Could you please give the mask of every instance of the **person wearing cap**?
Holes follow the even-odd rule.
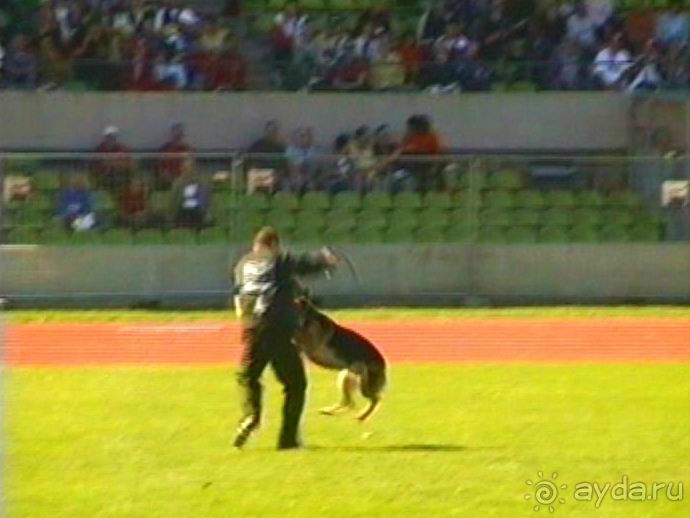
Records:
[[[102,132],[103,138],[95,150],[95,153],[103,155],[103,158],[99,159],[94,162],[93,169],[95,184],[109,190],[118,191],[130,182],[133,164],[128,148],[121,143],[119,139],[119,128],[113,125],[107,125]]]
[[[298,350],[291,341],[299,326],[299,313],[295,300],[299,287],[297,278],[326,272],[338,266],[338,258],[326,248],[318,252],[296,256],[281,250],[279,233],[271,227],[265,227],[254,236],[251,252],[242,257],[234,269],[235,309],[243,324],[242,340],[243,348],[240,370],[237,377],[242,396],[243,415],[238,427],[234,447],[241,448],[261,423],[262,401],[261,375],[269,363],[284,388],[283,418],[277,449],[292,449],[300,447],[299,426],[304,406],[307,383],[303,362]]]
[[[185,127],[182,123],[175,123],[170,128],[170,138],[159,150],[163,155],[158,164],[158,181],[165,186],[171,185],[182,173],[184,160],[192,151],[191,146],[186,142]]]

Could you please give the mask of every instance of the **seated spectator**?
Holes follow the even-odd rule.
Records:
[[[368,187],[375,179],[378,169],[378,161],[375,152],[373,138],[370,129],[366,126],[361,126],[355,132],[348,145],[348,154],[352,160],[354,168],[354,177],[357,181],[357,186],[359,189]]]
[[[421,80],[424,86],[448,86],[456,85],[464,80],[469,86],[476,69],[473,60],[478,46],[465,35],[460,25],[451,22],[446,29],[446,33],[435,41],[432,48],[433,62],[425,64],[422,68],[422,76]]]
[[[3,83],[3,63],[5,55],[5,52],[1,42],[2,42],[2,34],[0,31],[0,87],[2,87]]]
[[[96,220],[91,199],[91,195],[87,185],[87,181],[85,175],[75,174],[70,177],[68,186],[63,189],[58,193],[57,204],[57,216],[64,224],[66,229],[72,231],[79,231],[91,229],[95,226]]]
[[[210,188],[207,182],[195,172],[193,160],[187,157],[183,165],[182,173],[173,183],[171,195],[171,214],[174,227],[201,229],[207,220],[210,203]]]
[[[416,190],[423,192],[439,187],[436,174],[438,168],[435,162],[423,159],[423,157],[437,155],[441,153],[442,148],[439,136],[434,130],[428,115],[414,115],[407,119],[406,132],[397,155],[416,157],[418,158],[400,159],[400,166],[407,174],[398,174],[393,179],[395,183],[409,184],[407,173],[412,176]]]
[[[153,71],[153,77],[159,83],[174,89],[185,89],[188,84],[188,73],[186,65],[182,57],[172,49],[169,48],[164,51],[159,52],[154,60]]]
[[[593,50],[597,47],[598,43],[597,32],[597,23],[590,13],[584,0],[577,0],[574,4],[572,10],[567,18],[567,38],[576,43],[584,49]]]
[[[247,151],[248,155],[247,160],[247,164],[248,170],[255,169],[271,170],[279,180],[286,177],[287,171],[287,165],[285,161],[286,148],[283,137],[281,133],[280,123],[276,120],[270,120],[265,124],[263,136],[251,144]]]
[[[610,38],[608,43],[597,55],[594,61],[592,72],[595,79],[601,87],[608,89],[622,89],[626,84],[628,77],[626,73],[632,64],[630,53],[623,46],[622,35],[619,33],[614,33]]]
[[[119,129],[115,126],[110,125],[105,128],[103,132],[103,139],[99,145],[95,148],[95,153],[103,155],[103,158],[94,162],[93,167],[94,179],[97,186],[116,192],[123,186],[129,183],[130,176],[132,171],[133,163],[129,151],[119,140]]]
[[[3,61],[3,76],[8,86],[12,88],[31,89],[36,86],[37,78],[37,61],[33,53],[29,48],[27,38],[21,34],[15,36],[12,40]]]
[[[326,82],[332,89],[347,91],[366,91],[369,87],[369,75],[370,69],[367,60],[357,55],[354,51],[354,47],[350,44],[343,52],[339,59],[335,62]]]
[[[203,51],[210,53],[220,52],[222,50],[227,38],[230,34],[229,29],[220,25],[217,18],[213,16],[209,16],[206,20],[198,40],[198,44]]]
[[[492,62],[498,61],[504,56],[506,46],[509,42],[510,38],[516,29],[513,22],[507,15],[505,11],[505,4],[504,0],[491,0],[489,11],[478,23],[478,32],[481,38],[481,54],[483,59]]]
[[[230,33],[224,41],[220,51],[212,57],[210,68],[210,73],[207,79],[207,87],[213,90],[230,91],[236,91],[246,89],[247,64],[239,49],[239,40],[232,35]]]
[[[287,178],[281,180],[280,184],[281,189],[300,193],[306,190],[314,189],[318,183],[318,162],[319,158],[318,151],[314,142],[313,128],[303,128],[296,131],[293,138],[293,142],[287,147],[285,154],[287,160],[288,172]]]
[[[550,61],[550,70],[551,76],[550,85],[555,88],[561,90],[574,90],[585,89],[588,85],[588,76],[583,71],[583,67],[581,63],[583,59],[581,48],[573,41],[565,39],[561,42],[552,55]]]
[[[658,15],[656,27],[656,39],[661,43],[665,45],[676,45],[680,46],[687,45],[690,37],[690,20],[683,0],[673,0],[669,8]]]
[[[417,39],[421,42],[426,42],[430,43],[435,41],[442,36],[446,31],[446,27],[450,18],[449,13],[446,12],[445,5],[442,1],[437,1],[430,3],[428,7],[419,20],[417,31]]]
[[[122,190],[117,199],[119,212],[117,220],[120,225],[131,227],[137,229],[156,224],[156,217],[151,211],[149,200],[149,190],[146,182],[138,178],[133,178],[131,182]]]
[[[635,64],[631,66],[629,75],[634,78],[627,87],[629,91],[644,90],[655,90],[661,87],[663,80],[660,69],[660,52],[657,44],[651,39],[645,47],[644,53],[636,60]]]
[[[402,88],[406,83],[406,73],[402,58],[398,50],[394,48],[390,48],[386,54],[377,59],[372,60],[370,68],[370,85],[373,90],[393,90]]]
[[[274,20],[273,40],[274,50],[274,56],[277,61],[288,61],[293,57],[293,53],[301,47],[305,40],[307,29],[307,23],[308,17],[300,11],[298,5],[294,2],[290,2],[285,5],[284,10],[277,15]]]
[[[360,34],[354,41],[354,51],[357,56],[369,62],[372,62],[380,59],[387,53],[389,45],[387,34],[380,29],[376,29],[372,23],[365,26]]]
[[[425,57],[424,49],[417,43],[413,34],[408,32],[402,35],[397,45],[397,49],[402,61],[405,73],[405,82],[409,84],[416,82],[420,69]]]
[[[355,165],[348,149],[350,140],[349,134],[341,134],[335,139],[333,151],[337,158],[334,166],[327,169],[327,174],[324,180],[324,188],[331,194],[351,190],[355,184]]]
[[[174,154],[178,156],[166,156],[161,158],[158,164],[158,180],[162,186],[170,186],[174,181],[181,174],[184,163],[192,149],[190,145],[186,142],[185,128],[183,124],[179,123],[174,123],[170,129],[170,139],[159,149],[159,153]]]

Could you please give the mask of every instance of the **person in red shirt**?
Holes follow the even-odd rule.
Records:
[[[434,131],[430,118],[425,115],[413,115],[407,119],[406,132],[399,149],[391,156],[391,160],[398,159],[395,168],[406,171],[414,180],[416,191],[425,192],[438,188],[439,184],[437,163],[425,157],[442,154],[442,146],[440,136]],[[405,156],[411,157],[406,159]]]
[[[127,186],[125,186],[117,198],[119,211],[118,218],[118,223],[124,226],[139,228],[146,226],[151,222],[151,216],[149,204],[149,191],[147,185],[143,180],[134,178]]]
[[[102,159],[97,159],[93,164],[92,170],[94,175],[94,183],[103,188],[116,192],[129,182],[133,166],[133,161],[129,153],[128,148],[119,141],[119,129],[115,126],[110,125],[105,128],[103,132],[103,138],[99,145],[95,148],[95,153],[104,155]]]
[[[164,186],[170,186],[181,173],[184,160],[192,150],[191,146],[186,142],[185,128],[182,123],[174,123],[170,129],[170,139],[159,149],[159,153],[174,154],[178,156],[162,156],[158,165],[158,182]]]

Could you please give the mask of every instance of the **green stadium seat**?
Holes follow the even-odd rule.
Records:
[[[32,187],[35,191],[51,193],[60,189],[61,185],[59,172],[53,171],[38,171],[31,176],[31,181]]]
[[[335,195],[332,199],[332,204],[333,208],[348,208],[354,210],[359,210],[362,205],[362,199],[358,194],[349,192],[342,192]]]
[[[569,238],[567,228],[566,226],[553,224],[548,224],[540,228],[538,235],[538,242],[545,243],[565,243],[569,242]]]
[[[326,216],[327,212],[320,210],[304,209],[295,213],[295,224],[297,227],[304,226],[314,226],[322,229],[326,224]]]
[[[602,212],[598,209],[586,207],[582,207],[573,211],[572,216],[573,224],[594,226],[599,225],[602,221]]]
[[[418,218],[419,225],[423,227],[444,228],[450,224],[450,218],[448,210],[434,209],[425,209],[418,214]]]
[[[558,226],[567,226],[573,224],[573,212],[569,210],[561,208],[551,208],[542,212],[542,223],[547,226],[551,225]]]
[[[268,197],[262,193],[255,193],[250,195],[239,197],[238,200],[239,206],[245,209],[256,209],[254,210],[269,209],[269,204]]]
[[[602,223],[607,224],[623,226],[630,226],[633,222],[633,213],[627,209],[621,208],[610,208],[602,211]]]
[[[615,191],[610,193],[606,200],[607,206],[629,209],[637,209],[642,206],[642,202],[639,196],[631,190],[624,190],[622,191]]]
[[[629,230],[629,235],[630,241],[637,242],[656,242],[661,240],[661,228],[659,225],[649,224],[636,224]]]
[[[414,228],[395,226],[389,226],[384,232],[384,242],[391,243],[410,243],[414,242]]]
[[[202,229],[199,233],[198,239],[200,244],[204,245],[217,244],[224,244],[228,242],[227,234],[226,229],[220,226],[215,226],[217,227],[213,227]]]
[[[172,229],[166,234],[165,239],[168,244],[185,245],[197,244],[197,232],[189,229]]]
[[[324,193],[320,192],[308,192],[303,195],[300,201],[300,205],[303,210],[309,209],[310,210],[325,210],[331,207],[330,201],[328,195]]]
[[[300,206],[300,201],[296,195],[291,193],[283,192],[278,192],[273,195],[270,199],[269,204],[270,208],[274,209],[289,210],[297,210]]]
[[[450,193],[442,192],[429,192],[424,196],[423,201],[423,206],[429,209],[450,209],[454,207],[454,202],[453,197]]]
[[[558,208],[567,209],[574,208],[576,204],[576,200],[573,192],[564,190],[552,190],[554,191],[549,191],[544,194],[544,203],[546,208]]]
[[[491,226],[498,227],[507,227],[513,224],[513,211],[497,208],[490,208],[481,212],[480,217],[481,226],[486,227]]]
[[[40,234],[40,241],[42,244],[53,245],[64,245],[70,243],[70,235],[60,224],[56,224],[47,227],[42,230]]]
[[[446,240],[450,242],[469,242],[473,240],[475,232],[473,228],[469,225],[453,225],[448,228],[445,234]]]
[[[393,204],[395,208],[406,209],[418,209],[422,207],[422,199],[421,195],[417,193],[407,192],[403,192],[394,196]]]
[[[478,206],[481,202],[481,196],[477,194],[473,201],[473,195],[467,190],[462,190],[458,191],[452,195],[452,208],[459,208],[466,207],[474,205]]]
[[[354,212],[344,209],[334,209],[326,213],[326,225],[330,228],[351,229],[355,227],[357,223],[357,219]]]
[[[155,245],[164,244],[165,240],[163,234],[160,230],[154,229],[144,229],[137,231],[134,235],[134,243],[139,244]]]
[[[322,236],[321,232],[317,228],[313,227],[299,227],[294,230],[291,235],[291,241],[299,243],[317,243],[321,242]]]
[[[635,225],[650,226],[658,226],[661,222],[660,218],[655,214],[649,211],[637,211],[632,213],[633,219]]]
[[[151,209],[155,212],[162,213],[166,213],[170,210],[171,200],[169,191],[155,191],[151,194],[150,203]]]
[[[482,226],[479,230],[479,241],[485,243],[506,243],[506,235],[504,229],[496,226]]]
[[[525,226],[521,225],[519,226],[513,226],[508,228],[505,232],[505,238],[508,243],[535,243],[537,240],[537,232],[535,226]]]
[[[75,245],[96,245],[101,243],[101,233],[94,230],[84,231],[74,232],[70,234],[69,243]]]
[[[380,209],[364,209],[358,214],[357,219],[358,226],[367,226],[382,229],[386,227],[388,223],[388,219],[385,212]]]
[[[495,191],[487,191],[484,196],[483,201],[483,206],[485,207],[499,209],[509,209],[515,207],[515,200],[514,196],[510,191],[502,190],[497,190]]]
[[[296,226],[296,218],[292,211],[284,209],[273,209],[266,212],[265,219],[266,224],[272,226],[280,231],[288,231],[292,229]]]
[[[322,239],[327,243],[341,243],[348,242],[352,241],[352,229],[344,228],[328,227],[322,234]]]
[[[120,229],[109,229],[104,232],[101,236],[101,243],[111,245],[128,245],[132,243],[133,239],[132,234],[130,230]]]
[[[383,234],[380,229],[380,228],[368,226],[363,226],[355,229],[353,233],[353,238],[354,242],[361,243],[381,243],[385,240]]]
[[[250,222],[246,221],[238,221],[237,223],[229,227],[227,233],[229,242],[238,243],[246,243],[253,238],[256,232],[260,229],[262,225],[254,225]]]
[[[382,193],[369,193],[364,196],[362,203],[364,208],[390,209],[393,205],[392,197],[388,194]]]
[[[266,223],[265,211],[252,208],[246,208],[230,212],[230,223],[238,225],[249,226],[255,228],[259,228]]]
[[[487,187],[491,189],[506,190],[516,191],[523,188],[525,183],[523,175],[520,172],[512,170],[502,170],[490,174],[487,180]]]
[[[478,221],[479,215],[474,212],[470,207],[465,207],[467,208],[456,209],[449,212],[449,223],[452,225],[466,225],[471,223],[475,217]]]
[[[8,239],[10,244],[35,244],[40,241],[38,229],[37,227],[29,226],[20,226],[10,229],[9,232]]]
[[[583,191],[576,194],[575,198],[576,206],[586,208],[599,208],[605,205],[604,198],[599,192],[595,191]]]
[[[486,188],[487,182],[487,174],[479,171],[473,172],[468,172],[462,175],[460,179],[460,186],[465,189],[474,188],[481,190]]]
[[[403,228],[412,230],[419,226],[417,215],[414,210],[396,209],[390,212],[388,220],[389,222],[389,227]]]
[[[630,238],[627,227],[623,225],[608,223],[601,227],[600,234],[600,240],[603,242],[626,242],[630,240]]]
[[[109,192],[103,191],[94,191],[92,195],[93,202],[95,211],[100,213],[103,212],[111,212],[116,209],[116,205],[112,197]]]
[[[599,241],[599,234],[596,226],[582,222],[578,222],[568,231],[568,238],[570,242],[581,243],[593,243]]]
[[[543,193],[538,191],[528,190],[520,190],[515,193],[514,198],[514,206],[518,208],[541,209],[545,206]]]
[[[425,243],[440,243],[445,242],[445,234],[442,228],[437,226],[433,226],[431,227],[421,227],[415,232],[414,237],[416,242]]]
[[[540,224],[541,220],[541,211],[534,209],[522,208],[524,209],[518,209],[512,212],[512,221],[514,225],[519,226],[536,226]]]

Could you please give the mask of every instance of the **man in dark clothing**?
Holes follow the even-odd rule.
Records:
[[[243,323],[243,352],[238,380],[243,397],[243,414],[234,443],[235,447],[241,448],[254,430],[258,428],[261,417],[262,387],[260,379],[264,368],[270,363],[277,377],[284,387],[285,396],[282,425],[278,443],[278,449],[290,449],[299,447],[299,423],[304,406],[307,381],[301,357],[292,340],[299,325],[299,310],[295,303],[297,283],[295,277],[317,274],[335,268],[339,259],[326,249],[310,255],[294,256],[281,251],[279,236],[274,229],[267,227],[257,233],[254,239],[252,250],[241,259],[235,268],[235,308]]]

